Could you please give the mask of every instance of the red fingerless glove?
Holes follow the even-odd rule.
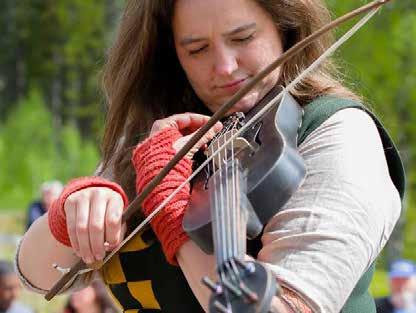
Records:
[[[139,194],[144,188],[174,156],[176,152],[172,144],[183,135],[175,128],[166,128],[147,139],[136,147],[133,153],[132,161],[136,171],[136,189]],[[189,239],[182,226],[182,222],[185,210],[188,204],[190,193],[190,186],[188,184],[178,192],[158,214],[151,220],[151,225],[162,246],[164,252],[168,262],[173,265],[177,265],[176,257],[176,253],[180,246]],[[191,175],[192,171],[192,161],[187,158],[183,158],[168,174],[156,188],[147,196],[142,205],[143,213],[147,216],[153,212],[171,193]]]
[[[83,177],[71,180],[65,187],[58,199],[54,201],[51,207],[48,211],[48,222],[50,230],[56,240],[65,245],[71,247],[70,241],[67,228],[66,217],[64,209],[64,203],[69,196],[75,192],[90,187],[106,187],[118,192],[122,196],[125,208],[128,204],[128,200],[127,196],[123,190],[122,187],[115,183],[97,176],[90,177]]]

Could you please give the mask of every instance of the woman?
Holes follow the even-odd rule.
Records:
[[[17,263],[25,283],[40,292],[49,288],[61,275],[47,264],[57,263],[62,267],[71,266],[80,256],[87,264],[102,259],[106,251],[113,249],[124,235],[120,219],[123,207],[152,179],[197,128],[206,123],[209,114],[215,111],[251,78],[291,46],[329,21],[329,13],[320,0],[175,0],[128,1],[120,27],[119,34],[110,53],[104,74],[104,85],[109,105],[108,117],[103,145],[104,155],[98,177],[80,179],[70,182],[52,211],[32,227],[24,237],[17,256]],[[392,156],[383,152],[390,140],[382,128],[378,131],[374,120],[357,101],[358,97],[342,85],[334,76],[333,65],[328,61],[290,92],[305,109],[303,127],[299,134],[299,152],[305,160],[308,174],[303,184],[281,211],[272,218],[264,229],[260,250],[254,251],[251,255],[269,266],[283,289],[282,295],[274,297],[272,307],[279,312],[375,312],[374,303],[367,291],[373,263],[389,236],[400,213],[401,164],[392,145]],[[180,192],[152,222],[152,230],[143,231],[103,268],[101,273],[113,294],[125,310],[161,310],[165,312],[196,312],[206,308],[210,292],[199,283],[202,276],[215,276],[215,262],[213,257],[205,254],[187,237],[182,228],[182,219],[189,197],[189,186]],[[318,40],[267,77],[241,100],[232,111],[248,111],[276,85],[286,85],[327,48],[332,39],[329,35]],[[167,195],[191,174],[192,155],[187,155],[143,203],[143,215],[149,215]],[[196,148],[203,147],[222,126],[218,123]],[[35,242],[45,242],[45,250],[33,257]]]

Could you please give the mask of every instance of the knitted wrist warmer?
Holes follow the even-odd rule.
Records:
[[[125,208],[128,204],[128,200],[127,196],[121,187],[117,184],[97,176],[91,177],[83,177],[71,180],[65,187],[59,198],[53,202],[52,206],[48,211],[48,222],[50,230],[55,239],[66,246],[71,247],[70,241],[67,228],[66,217],[64,209],[64,205],[67,198],[72,194],[80,190],[90,187],[104,187],[109,188],[119,193],[123,199]]]
[[[141,193],[144,188],[174,156],[176,152],[172,145],[178,138],[182,137],[181,133],[175,128],[167,128],[160,131],[137,146],[134,151],[132,160],[136,173],[136,192]],[[151,225],[162,246],[165,255],[168,262],[173,265],[177,265],[176,254],[181,245],[189,239],[182,227],[183,216],[189,200],[190,194],[190,188],[188,183],[184,188],[182,188],[152,220]],[[147,216],[153,212],[173,191],[191,175],[192,171],[192,161],[187,158],[183,158],[168,174],[156,188],[147,196],[142,205],[143,213]]]

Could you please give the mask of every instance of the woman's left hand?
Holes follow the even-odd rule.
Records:
[[[181,132],[183,136],[173,143],[173,147],[176,151],[180,150],[198,129],[207,123],[210,117],[209,116],[193,113],[184,113],[180,114],[176,114],[160,120],[156,120],[152,126],[150,136],[152,136],[157,132],[165,128],[171,127],[175,127]],[[217,122],[197,143],[192,149],[188,152],[187,157],[191,159],[196,152],[202,147],[208,143],[223,127],[221,122]]]

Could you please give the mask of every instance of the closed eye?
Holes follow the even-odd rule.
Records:
[[[232,41],[237,42],[245,42],[249,41],[254,38],[254,34],[256,33],[251,33],[250,35],[242,37],[237,38],[233,38]]]
[[[206,49],[208,46],[209,45],[205,45],[196,49],[189,50],[189,54],[192,55],[198,54],[199,53]]]

